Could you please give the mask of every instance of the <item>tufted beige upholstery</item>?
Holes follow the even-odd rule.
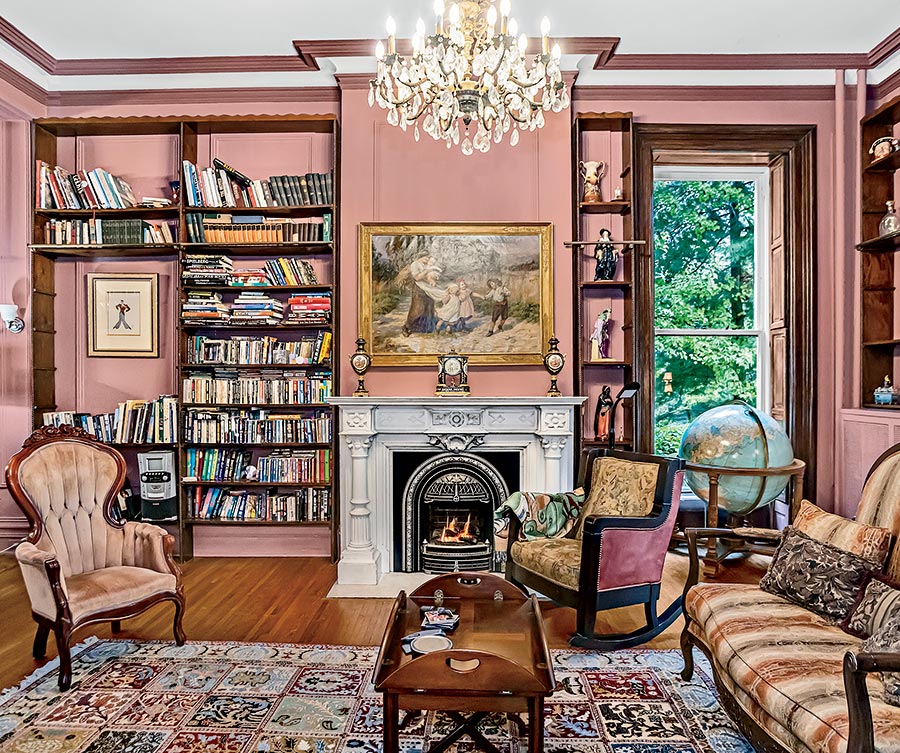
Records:
[[[67,688],[71,675],[67,644],[72,632],[83,624],[117,620],[135,615],[159,601],[168,599],[176,603],[175,628],[176,642],[183,643],[180,621],[184,603],[180,572],[165,550],[172,538],[159,526],[134,522],[118,523],[111,518],[111,507],[124,477],[125,461],[118,452],[69,427],[37,430],[6,468],[10,491],[31,522],[30,538],[15,549],[38,628],[34,656],[42,658],[49,630],[54,629],[61,657],[60,688]]]

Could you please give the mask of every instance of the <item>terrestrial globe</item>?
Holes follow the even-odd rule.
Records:
[[[790,465],[794,458],[790,441],[778,423],[767,414],[739,399],[705,411],[686,428],[678,455],[689,463],[720,468],[747,469],[779,468]],[[746,515],[775,498],[784,490],[790,478],[788,474],[765,477],[722,474],[718,480],[718,505],[728,513]],[[684,475],[688,485],[696,495],[708,503],[710,492],[709,474],[696,471],[689,471]]]

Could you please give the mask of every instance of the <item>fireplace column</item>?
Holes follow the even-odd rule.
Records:
[[[364,407],[360,409],[341,411],[341,433],[347,443],[351,460],[351,497],[349,501],[349,538],[343,550],[338,566],[338,579],[340,583],[377,584],[382,574],[381,557],[373,542],[368,484],[369,462],[369,452],[374,434],[372,427],[372,408]]]
[[[540,427],[538,433],[544,454],[544,460],[546,479],[546,487],[543,491],[551,493],[571,491],[565,488],[567,479],[571,478],[571,469],[563,466],[562,462],[568,438],[572,435],[570,417],[572,412],[569,406],[553,406],[543,405],[540,409]]]

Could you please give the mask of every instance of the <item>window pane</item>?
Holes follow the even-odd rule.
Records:
[[[683,432],[690,422],[706,410],[736,398],[743,399],[752,405],[757,405],[757,356],[758,338],[753,336],[656,336],[655,406],[655,446],[658,453],[677,454]],[[672,374],[672,392],[665,392],[664,376],[667,372]]]
[[[655,261],[655,327],[659,329],[687,328],[754,329],[754,276],[755,184],[751,181],[658,181],[654,183],[653,212]]]

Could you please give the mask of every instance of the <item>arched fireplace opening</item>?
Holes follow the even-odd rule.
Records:
[[[507,483],[498,470],[486,457],[468,453],[445,453],[428,458],[413,471],[405,485],[401,505],[401,520],[403,540],[403,570],[409,572],[443,573],[458,570],[490,570],[493,556],[493,516],[496,509],[509,495]]]

